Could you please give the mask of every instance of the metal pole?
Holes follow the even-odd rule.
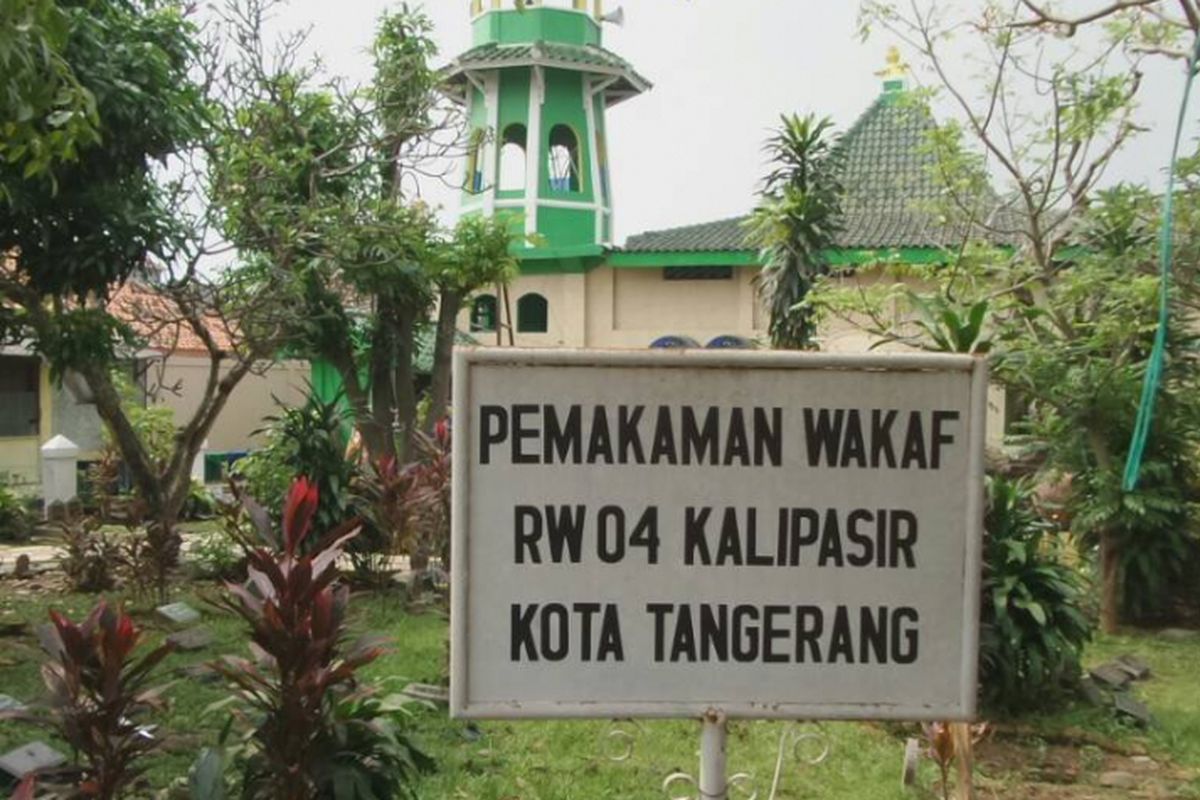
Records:
[[[700,800],[727,800],[726,757],[727,730],[725,715],[717,710],[708,710],[702,721],[702,732],[699,789]]]

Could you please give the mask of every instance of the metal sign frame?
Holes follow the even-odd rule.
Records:
[[[469,719],[523,719],[700,718],[715,712],[731,719],[919,720],[968,721],[976,715],[983,505],[984,449],[987,409],[988,371],[986,358],[951,354],[878,354],[852,355],[774,351],[648,351],[494,348],[457,348],[454,355],[453,417],[451,627],[450,713],[453,717]],[[473,701],[470,696],[468,606],[470,588],[468,519],[471,428],[471,366],[476,365],[620,367],[832,371],[877,372],[940,372],[967,373],[971,379],[967,423],[968,462],[964,560],[963,637],[958,702],[945,706],[918,706],[898,700],[894,703],[833,704],[738,702],[514,702],[498,703]]]

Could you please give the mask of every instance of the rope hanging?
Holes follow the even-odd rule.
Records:
[[[1145,450],[1151,427],[1165,360],[1169,318],[1169,300],[1171,267],[1173,255],[1174,199],[1177,160],[1191,92],[1200,56],[1200,36],[1196,37],[1189,61],[1184,93],[1180,108],[1168,172],[1168,180],[1164,203],[1159,245],[1160,287],[1159,322],[1153,347],[1147,366],[1138,413],[1130,445],[1123,478],[1123,489],[1128,492],[1136,488],[1140,475]]]

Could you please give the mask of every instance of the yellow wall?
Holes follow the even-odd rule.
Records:
[[[248,375],[235,388],[208,437],[210,452],[245,451],[261,444],[252,433],[264,426],[263,417],[277,414],[279,409],[273,398],[293,406],[303,404],[306,394],[305,383],[310,374],[309,362],[285,361],[275,365],[263,375]],[[150,370],[151,390],[157,401],[174,409],[176,424],[182,424],[193,415],[201,400],[208,375],[209,363],[207,357],[192,357],[176,354],[164,365],[156,365]],[[156,386],[178,387],[178,391],[156,391]],[[228,368],[222,368],[221,375],[226,375]]]
[[[51,387],[48,368],[43,365],[40,371],[39,384],[39,431],[37,436],[19,437],[0,437],[0,482],[18,489],[25,487],[32,491],[40,484],[40,446],[51,438],[53,434]]]
[[[733,335],[765,344],[768,315],[760,300],[754,283],[759,267],[735,267],[732,280],[665,281],[661,268],[615,268],[605,264],[585,274],[519,276],[508,289],[514,318],[519,297],[531,291],[546,296],[549,307],[549,331],[544,334],[515,334],[515,346],[536,347],[645,348],[664,335],[690,336],[703,346],[718,336]],[[828,320],[818,332],[820,350],[831,352],[903,351],[909,348],[895,343],[873,348],[877,341],[851,320]],[[995,387],[989,394],[989,444],[1001,444],[1005,396]],[[852,285],[870,286],[896,280],[872,270],[862,270],[844,279]],[[495,345],[495,333],[473,333],[482,345]],[[460,330],[469,330],[469,302],[459,318]],[[508,345],[508,335],[504,332],[501,343]],[[507,321],[501,302],[500,316]],[[898,314],[890,321],[900,323]],[[914,283],[913,290],[924,288]]]

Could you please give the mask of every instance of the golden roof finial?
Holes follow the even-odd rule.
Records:
[[[903,59],[899,48],[893,45],[888,49],[886,58],[887,64],[884,69],[876,72],[877,76],[887,79],[900,79],[906,77],[909,73],[909,66]]]

